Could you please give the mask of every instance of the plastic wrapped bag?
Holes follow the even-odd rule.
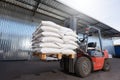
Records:
[[[41,25],[45,26],[49,26],[57,29],[60,29],[61,26],[53,22],[49,21],[41,21]]]
[[[34,46],[42,48],[56,48],[60,49],[62,47],[54,43],[38,43],[34,45]]]
[[[58,43],[56,42],[60,43],[63,43],[63,40],[59,38],[53,37],[42,37],[38,39],[39,41],[44,42],[53,42]]]
[[[73,50],[69,49],[61,49],[61,53],[64,54],[75,54],[77,53]]]
[[[35,35],[35,38],[44,37],[56,37],[60,38],[62,37],[58,34],[53,32],[42,32],[40,33]]]
[[[33,50],[41,53],[45,53],[48,54],[46,53],[51,54],[49,53],[53,54],[56,54],[61,53],[61,49],[51,48],[36,48]]]

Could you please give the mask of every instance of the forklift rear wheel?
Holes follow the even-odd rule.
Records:
[[[110,63],[108,59],[106,59],[104,63],[103,70],[104,71],[109,71],[110,69]]]
[[[90,74],[92,69],[91,62],[87,57],[82,57],[78,58],[75,64],[75,72],[77,75],[78,76],[82,77],[86,77]]]

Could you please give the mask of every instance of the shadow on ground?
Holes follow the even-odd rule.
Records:
[[[112,59],[110,60],[111,64],[111,71],[107,72],[101,71],[92,72],[88,77],[84,78],[77,77],[75,74],[71,74],[65,73],[64,72],[60,70],[59,63],[60,62],[46,62],[32,61],[28,62],[30,61],[24,61],[8,62],[0,62],[0,79],[3,80],[120,80],[120,59]]]

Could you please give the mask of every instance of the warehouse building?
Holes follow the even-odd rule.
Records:
[[[35,30],[38,25],[39,25],[41,20],[53,21],[54,22],[60,25],[65,26],[71,28],[77,32],[79,34],[82,28],[87,26],[88,25],[95,26],[95,27],[100,29],[102,33],[102,39],[103,49],[107,49],[108,50],[110,54],[114,55],[115,53],[113,44],[112,37],[119,36],[120,36],[120,32],[107,25],[88,16],[69,7],[55,0],[14,0],[1,0],[0,3],[0,60],[27,60],[32,59],[31,54],[31,46],[32,34]],[[96,32],[93,32],[95,36],[92,36],[89,41],[94,41],[98,42],[98,37],[96,36]]]
[[[77,59],[74,55],[74,58],[69,55],[58,53],[56,54],[61,54],[61,60],[55,60],[55,58],[50,61],[48,60],[43,60],[42,61],[41,56],[37,57],[32,55],[33,54],[32,49],[32,39],[33,35],[32,34],[36,29],[39,25],[42,20],[55,22],[56,23],[62,26],[64,26],[72,29],[78,34],[79,38],[83,38],[82,32],[89,26],[91,26],[101,30],[102,49],[107,49],[109,53],[109,54],[116,55],[116,50],[117,52],[120,57],[119,52],[120,48],[117,44],[117,50],[114,49],[114,46],[113,39],[117,39],[119,36],[120,38],[120,32],[105,24],[76,10],[71,8],[60,2],[59,1],[61,0],[0,0],[0,79],[3,80],[58,80],[62,79],[67,80],[91,80],[95,79],[100,80],[120,80],[119,73],[120,75],[119,66],[120,60],[116,58],[112,58],[108,59],[108,55],[106,60],[105,55],[106,57],[107,52],[105,50],[104,54],[104,58],[102,54],[98,56],[90,55],[91,58],[93,58],[93,61],[87,62],[87,68],[85,67],[86,65],[78,65],[78,67],[76,67],[76,64],[80,64],[86,60],[88,61],[90,60],[84,58],[87,54],[83,57],[79,56],[82,54],[77,53]],[[96,50],[101,48],[100,47],[100,43],[97,31],[93,30],[89,33],[93,35],[89,37],[88,42],[97,42],[97,48],[98,49],[93,48],[91,49],[98,51],[99,54],[100,50]],[[89,76],[84,78],[79,77],[75,74],[80,69],[76,69],[82,66],[83,66],[84,69],[83,71],[90,71],[94,72]],[[109,66],[109,61],[107,67],[111,70],[107,72],[104,72],[100,69],[105,69],[105,64],[107,60],[111,61]],[[93,70],[92,71],[90,66],[94,67],[92,66],[98,65],[100,71],[96,71],[95,66]],[[67,73],[61,71],[61,67],[64,67],[66,72],[67,69]],[[69,74],[70,71],[75,73],[72,74]],[[78,60],[83,58],[85,60],[80,60],[81,62]],[[51,54],[56,57],[55,54]],[[93,65],[88,65],[93,63]],[[42,55],[42,54],[37,53],[40,55]],[[63,60],[62,64],[60,61],[62,61]],[[112,70],[110,67],[109,67],[111,65]],[[117,37],[117,38],[113,38],[113,37]],[[60,39],[63,39],[63,35],[62,38]],[[62,53],[62,48],[61,51]],[[100,60],[102,59],[103,61]],[[76,70],[75,72],[73,71]]]

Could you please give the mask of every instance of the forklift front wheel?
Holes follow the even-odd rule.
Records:
[[[87,57],[82,57],[78,58],[75,64],[75,72],[77,75],[78,76],[82,77],[86,77],[90,74],[92,69],[91,62]]]
[[[109,60],[107,58],[104,63],[103,70],[104,71],[109,71],[111,67],[110,64]]]

